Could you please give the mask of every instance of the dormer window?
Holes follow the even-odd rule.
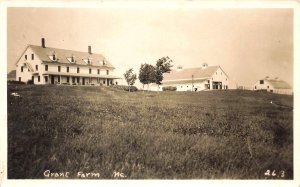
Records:
[[[75,63],[76,59],[75,61],[75,56],[73,55],[70,57],[66,59],[71,63]]]
[[[84,59],[84,62],[90,65],[91,63],[92,65],[92,59],[90,57],[86,59]]]
[[[103,66],[107,65],[106,64],[105,60],[103,58]]]
[[[48,56],[52,61],[58,61],[58,59],[56,55],[55,50],[52,55]]]

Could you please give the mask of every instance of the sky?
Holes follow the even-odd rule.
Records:
[[[146,8],[141,7],[109,8],[8,8],[7,15],[7,71],[15,70],[15,64],[28,44],[39,45],[43,36],[46,40],[46,46],[81,51],[88,51],[88,45],[92,45],[92,52],[102,54],[116,67],[114,74],[121,77],[127,69],[133,68],[137,74],[142,63],[149,63],[155,65],[157,59],[168,55],[173,61],[174,69],[180,64],[183,68],[200,67],[202,63],[206,63],[210,66],[220,65],[232,81],[241,86],[251,86],[258,80],[267,76],[272,78],[277,77],[288,82],[293,87],[293,9],[250,8],[224,9],[178,7],[174,8]]]

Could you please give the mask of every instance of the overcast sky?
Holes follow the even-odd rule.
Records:
[[[92,45],[92,52],[102,54],[116,67],[115,74],[121,76],[129,68],[133,67],[137,74],[141,63],[150,63],[154,65],[156,60],[164,56],[169,56],[173,61],[174,67],[182,64],[183,68],[198,67],[205,62],[209,65],[220,65],[233,81],[240,85],[250,86],[256,81],[266,76],[277,77],[286,81],[293,87],[293,9],[223,9],[175,8],[171,9],[161,8],[101,8],[97,9],[51,8],[8,8],[8,49],[8,71],[15,69],[14,65],[28,44],[40,45],[40,40],[43,36],[46,40],[46,46],[83,51],[87,51],[88,45]]]

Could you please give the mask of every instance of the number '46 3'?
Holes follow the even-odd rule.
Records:
[[[277,174],[276,170],[272,170],[271,172],[271,170],[267,170],[264,174],[266,176],[268,176],[277,177],[275,176],[283,178],[285,177],[285,171],[279,171]]]

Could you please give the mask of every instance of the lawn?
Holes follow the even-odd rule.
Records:
[[[41,86],[31,85],[8,85],[8,178],[12,179],[65,178],[80,178],[111,179],[115,178],[130,179],[293,179],[293,97],[263,92],[257,92],[238,90],[226,90],[198,92],[127,92],[107,87],[88,87],[45,85]],[[18,92],[21,97],[12,96],[11,92]]]

